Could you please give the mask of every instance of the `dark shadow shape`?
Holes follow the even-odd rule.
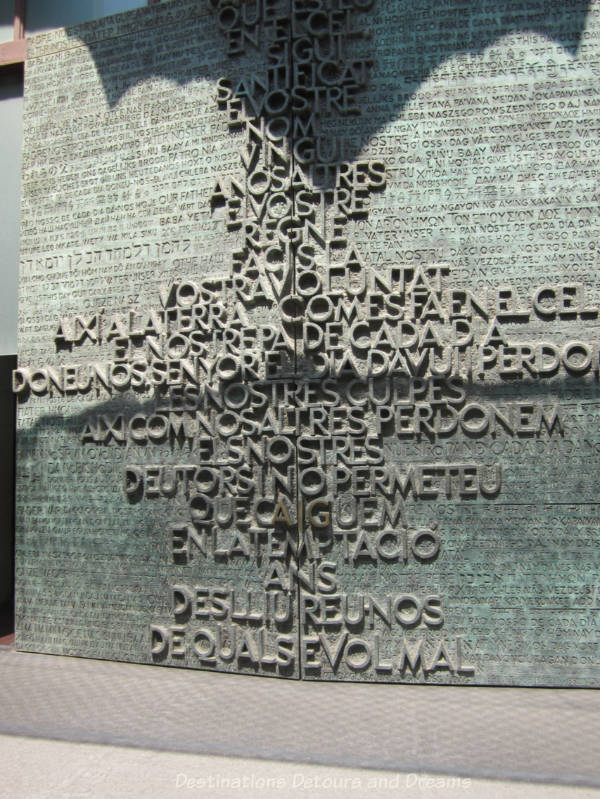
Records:
[[[0,357],[0,449],[2,456],[0,463],[0,517],[2,521],[0,529],[0,638],[14,631],[14,536],[15,522],[14,502],[15,482],[15,399],[11,389],[11,374],[17,363],[16,355],[5,355]]]
[[[376,0],[369,11],[352,13],[352,25],[368,34],[368,40],[346,40],[346,64],[358,54],[373,59],[374,64],[365,89],[359,96],[359,104],[372,106],[378,111],[360,115],[324,119],[324,135],[345,137],[344,160],[353,161],[372,136],[388,122],[401,116],[407,103],[438,67],[457,55],[478,55],[503,37],[517,33],[534,34],[556,43],[576,58],[590,7],[590,0],[529,0],[450,0],[442,5],[432,0]],[[112,108],[132,88],[152,78],[167,79],[181,86],[201,78],[213,82],[226,76],[234,83],[251,72],[266,80],[267,46],[258,50],[249,44],[243,56],[227,56],[225,35],[218,29],[215,12],[206,0],[197,0],[195,12],[188,4],[175,2],[136,11],[140,23],[138,32],[130,35],[132,16],[112,17],[106,20],[106,38],[102,39],[102,23],[67,28],[67,35],[88,48],[92,56],[108,102]],[[208,26],[213,63],[205,59]],[[179,5],[181,9],[181,21],[177,26],[171,21]],[[167,59],[157,53],[168,53]]]

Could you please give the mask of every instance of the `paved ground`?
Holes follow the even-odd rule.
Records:
[[[463,799],[482,797],[489,799],[596,799],[599,793],[594,789],[520,783],[494,782],[461,777],[349,769],[246,759],[224,758],[85,744],[71,744],[40,739],[0,736],[0,758],[3,764],[4,783],[0,783],[0,799],[56,799],[111,799],[115,797],[149,799],[168,797],[207,799],[339,799]]]
[[[600,778],[600,691],[578,690],[466,688],[326,684],[247,677],[23,653],[0,648],[0,797],[133,797],[189,796],[242,797],[429,796],[541,797],[599,796]],[[332,782],[334,776],[356,782],[344,784]],[[430,773],[430,784],[415,775]],[[495,778],[496,782],[482,783],[481,778]]]

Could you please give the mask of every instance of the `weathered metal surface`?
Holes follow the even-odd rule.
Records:
[[[19,397],[17,597],[18,643],[23,649],[312,679],[590,686],[599,683],[598,372],[598,60],[598,3],[399,3],[392,0],[330,0],[326,2],[194,3],[177,1],[34,39],[27,72],[19,364],[13,383]]]

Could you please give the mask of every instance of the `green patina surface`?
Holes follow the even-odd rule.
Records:
[[[598,686],[600,677],[600,611],[598,495],[600,334],[598,320],[600,3],[461,3],[325,0],[321,3],[174,2],[33,38],[27,67],[19,325],[17,509],[17,645],[28,650],[305,679],[516,685]]]

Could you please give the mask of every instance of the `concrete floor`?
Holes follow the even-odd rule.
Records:
[[[555,798],[600,796],[600,691],[329,684],[268,679],[15,652],[0,646],[0,796],[9,799],[110,799],[114,797],[266,797],[328,797],[426,797]]]
[[[62,742],[14,736],[0,736],[0,758],[3,774],[0,790],[1,799],[118,799],[152,799],[156,797],[194,797],[226,799],[279,799],[283,797],[297,799],[373,799],[397,797],[420,799],[465,799],[479,797],[490,799],[585,799],[600,796],[597,789],[534,784],[522,782],[492,781],[444,775],[339,768],[238,758],[228,758],[89,744]]]

